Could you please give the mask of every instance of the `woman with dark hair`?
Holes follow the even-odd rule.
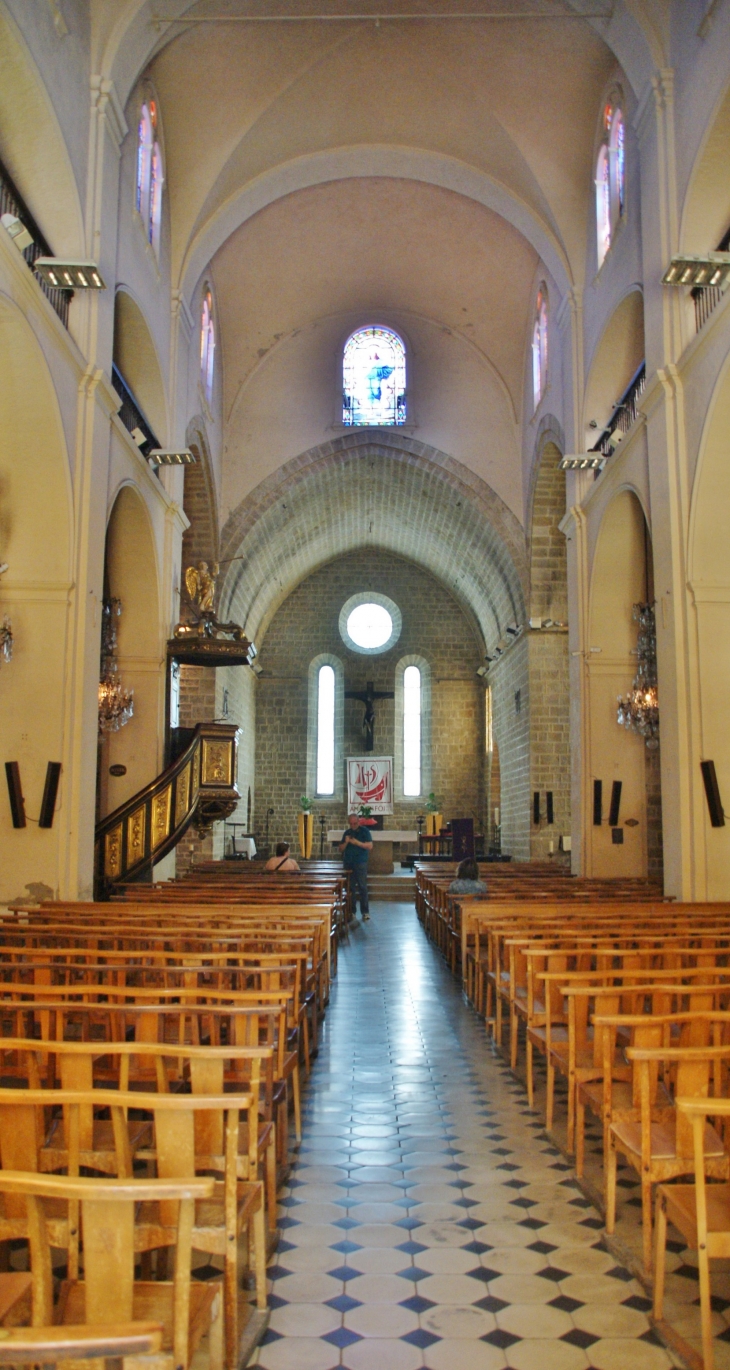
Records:
[[[458,865],[455,879],[451,882],[448,893],[458,894],[473,894],[487,895],[487,883],[480,879],[478,863],[475,858],[467,858]]]
[[[285,842],[277,842],[275,850],[275,856],[269,859],[264,869],[268,872],[289,873],[300,873],[300,868],[297,862],[289,855],[290,849],[289,843]]]

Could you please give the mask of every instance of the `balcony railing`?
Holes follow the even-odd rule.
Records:
[[[591,451],[602,455],[607,458],[611,457],[624,436],[631,428],[636,421],[639,411],[638,402],[645,389],[646,383],[646,373],[645,362],[642,362],[623,395],[616,405],[608,422]]]
[[[151,450],[160,448],[160,444],[130,388],[116,365],[112,363],[112,385],[122,401],[118,416],[129,432],[143,456],[148,457]],[[154,466],[155,474],[159,468]]]
[[[726,292],[723,287],[699,286],[692,289],[691,294],[694,304],[696,331],[699,332],[721,300]],[[730,228],[726,233],[717,247],[718,252],[730,252]]]
[[[20,220],[34,240],[21,254],[34,275],[36,280],[64,325],[68,327],[69,307],[73,292],[65,289],[52,288],[34,269],[34,262],[40,257],[51,257],[55,255],[25,203],[6,169],[0,161],[0,215],[11,214]]]

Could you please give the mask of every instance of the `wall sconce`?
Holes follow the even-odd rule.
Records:
[[[80,289],[106,289],[105,283],[96,264],[92,261],[64,260],[51,257],[39,257],[33,264],[34,271],[52,288],[73,290]]]
[[[6,213],[1,216],[0,221],[20,252],[24,252],[27,248],[33,245],[34,239],[26,227],[18,217],[10,213]]]

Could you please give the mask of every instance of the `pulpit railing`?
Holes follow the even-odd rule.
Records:
[[[200,834],[205,834],[215,822],[227,818],[241,799],[236,783],[238,728],[234,725],[205,723],[198,725],[188,746],[162,773],[99,823],[95,835],[95,898],[108,898],[116,885],[150,881],[153,867],[176,846],[193,822]]]

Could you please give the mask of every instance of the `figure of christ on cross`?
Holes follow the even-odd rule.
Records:
[[[372,682],[367,682],[366,690],[362,691],[350,690],[345,690],[345,698],[358,700],[366,704],[362,727],[365,741],[364,748],[366,752],[374,751],[375,701],[394,698],[394,691],[376,691]]]

